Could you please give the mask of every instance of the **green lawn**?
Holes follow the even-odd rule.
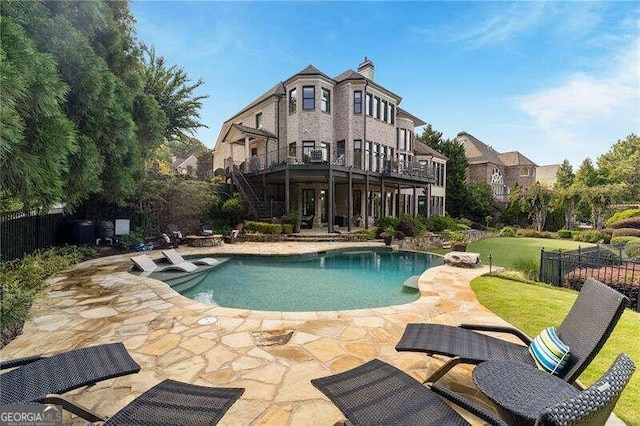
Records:
[[[492,277],[481,277],[472,281],[471,286],[480,302],[486,307],[516,327],[521,329],[530,336],[535,336],[544,328],[550,325],[558,326],[569,310],[576,298],[577,292],[571,290],[555,288],[540,284],[533,285]],[[638,341],[640,334],[640,313],[626,309],[614,331],[598,355],[579,378],[584,384],[592,384],[608,369],[617,355],[623,352],[629,355],[640,370],[640,345]],[[620,398],[615,410],[616,414],[630,425],[640,425],[640,373],[636,372]]]
[[[492,254],[492,264],[505,267],[510,269],[514,269],[514,262],[520,258],[534,258],[539,260],[541,248],[548,250],[571,250],[576,249],[580,246],[585,247],[594,245],[587,243],[558,239],[524,238],[497,237],[495,238],[486,238],[470,243],[467,248],[467,252],[475,252],[481,254],[481,260],[484,265],[489,265],[489,260],[488,255]]]

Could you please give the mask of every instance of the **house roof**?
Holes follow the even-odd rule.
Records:
[[[536,167],[537,165],[518,151],[509,152],[498,154],[499,157],[505,166],[531,166]]]
[[[286,92],[283,81],[280,81],[274,86],[266,92],[261,95],[240,111],[226,121],[232,120],[267,99],[274,96],[280,96],[285,94]]]
[[[225,135],[225,139],[230,132],[235,129],[244,134],[246,134],[266,138],[273,139],[277,140],[279,138],[276,135],[270,132],[263,129],[259,129],[233,123],[229,128]]]
[[[292,76],[288,79],[286,81],[290,80],[298,76],[315,75],[319,75],[323,77],[333,81],[333,79],[312,65],[310,64],[305,68]]]
[[[436,150],[425,144],[421,142],[416,139],[414,147],[415,147],[415,155],[426,155],[445,160],[449,159],[448,158]]]
[[[551,165],[540,166],[536,167],[536,180],[547,187],[551,187],[555,184],[557,172],[560,167],[560,164],[553,164]]]
[[[177,157],[172,161],[171,166],[174,170],[187,160],[185,158],[181,158]]]
[[[465,132],[460,132],[457,136],[458,138],[467,136],[462,141],[464,146],[467,159],[469,164],[473,164],[492,163],[498,165],[505,165],[499,157],[499,153],[489,146],[473,136]]]
[[[415,127],[422,126],[428,123],[425,122],[425,121],[419,118],[403,109],[399,107],[397,107],[397,111],[399,115],[404,115],[413,120]]]

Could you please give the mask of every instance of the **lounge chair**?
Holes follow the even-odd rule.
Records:
[[[244,225],[245,224],[241,223],[237,225],[235,229],[231,231],[230,235],[224,237],[223,239],[225,243],[231,244],[235,243],[235,242],[241,233],[242,233]]]
[[[399,351],[423,352],[430,356],[436,354],[452,357],[425,381],[434,383],[458,363],[475,364],[490,360],[501,360],[536,365],[528,350],[531,339],[520,330],[510,327],[464,324],[459,327],[434,324],[408,324],[402,337],[395,348]],[[587,278],[573,306],[558,329],[558,334],[562,341],[569,346],[571,355],[560,377],[570,383],[574,382],[598,353],[615,327],[628,301],[624,295],[594,279]],[[476,332],[484,331],[508,333],[517,336],[525,345],[513,343]]]
[[[66,392],[104,380],[138,372],[141,368],[130,356],[121,342],[96,346],[70,351],[47,358],[36,356],[9,361],[3,361],[0,365],[0,369],[19,367],[0,376],[0,405],[40,403],[61,405],[66,410],[90,422],[100,422],[106,419],[57,394]],[[164,380],[135,399],[106,421],[105,425],[180,425],[191,426],[216,424],[245,390],[240,388],[217,388],[193,385],[170,380]]]
[[[177,250],[173,249],[161,251],[168,261],[172,264],[176,265],[181,264],[187,262]],[[192,259],[188,262],[198,265],[205,265],[212,266],[217,265],[221,263],[227,259],[203,258],[197,259]]]
[[[17,368],[0,375],[0,405],[34,403],[44,403],[59,404],[65,406],[72,404],[65,400],[60,394],[105,380],[139,372],[140,367],[131,357],[122,343],[113,343],[100,345],[69,351],[48,357],[36,356],[7,361],[3,361],[0,365],[0,369]]]
[[[377,359],[348,371],[331,376],[312,380],[312,384],[327,396],[353,425],[385,425],[390,424],[413,425],[469,425],[467,421],[439,398],[436,392],[492,425],[523,424],[556,425],[602,424],[606,421],[635,369],[633,362],[622,353],[600,380],[584,391],[579,391],[561,379],[529,366],[505,362],[488,362],[478,366],[476,381],[483,381],[484,388],[493,388],[500,412],[507,420],[503,420],[479,405],[437,384],[431,389],[425,387],[406,373]],[[504,367],[509,364],[515,366],[518,372],[518,381],[504,373]]]
[[[184,262],[163,267],[159,267],[148,255],[141,255],[132,257],[130,257],[136,267],[143,272],[143,275],[147,275],[153,272],[161,272],[169,270],[176,270],[186,272],[192,272],[198,269],[196,265],[190,262]]]
[[[311,215],[307,216],[302,216],[301,219],[301,227],[308,229],[312,229],[313,227],[313,221],[315,216],[314,215]]]

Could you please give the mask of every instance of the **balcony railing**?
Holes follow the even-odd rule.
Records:
[[[251,156],[248,160],[233,160],[229,157],[225,161],[225,168],[229,169],[232,165],[247,173],[259,172],[285,163],[290,165],[323,164],[331,164],[337,166],[348,166],[346,157],[344,153],[331,156],[328,151],[323,149],[300,150],[287,147],[276,150],[270,151],[265,154]],[[377,172],[387,175],[399,175],[430,179],[434,179],[434,168],[430,165],[414,161],[399,160],[375,157],[366,160],[360,157],[355,157],[353,165],[355,169]]]

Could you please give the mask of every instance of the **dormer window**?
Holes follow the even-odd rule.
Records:
[[[315,86],[303,86],[303,110],[314,110],[315,108]]]
[[[262,112],[258,113],[257,113],[255,117],[255,128],[257,129],[261,129],[262,127]]]

